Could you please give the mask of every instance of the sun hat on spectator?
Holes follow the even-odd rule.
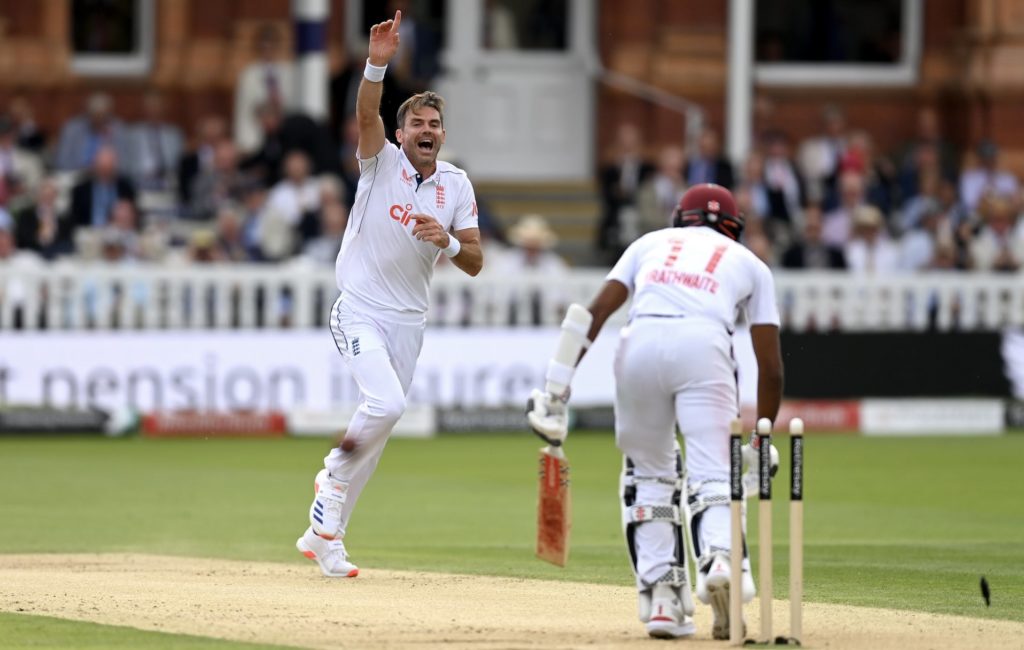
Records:
[[[881,227],[883,223],[883,218],[879,209],[871,205],[861,205],[854,210],[853,219],[853,225],[856,227],[872,227],[874,228]]]
[[[536,214],[526,214],[509,230],[508,239],[514,246],[547,250],[553,248],[558,242],[557,234],[552,230],[543,216]]]

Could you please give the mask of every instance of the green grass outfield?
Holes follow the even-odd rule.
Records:
[[[805,597],[810,600],[1024,621],[1024,434],[989,438],[868,438],[848,435],[808,436],[806,444]],[[294,539],[304,530],[314,474],[329,443],[325,440],[161,440],[61,438],[0,438],[0,553],[123,551],[309,563],[294,551]],[[617,482],[621,459],[608,433],[574,433],[566,447],[573,466],[574,529],[570,567],[561,570],[533,558],[538,441],[529,435],[447,436],[432,440],[393,440],[362,499],[346,541],[355,562],[368,567],[474,573],[619,584],[632,584],[620,533]],[[0,615],[0,647],[58,647],[71,626],[97,637],[95,647],[116,645],[103,636],[119,629],[16,615]],[[787,598],[788,439],[777,440],[784,466],[775,484],[775,594]],[[155,647],[204,647],[205,640],[130,631]],[[985,608],[977,583],[984,574],[992,587],[992,607]],[[751,540],[756,559],[756,517],[752,517]]]

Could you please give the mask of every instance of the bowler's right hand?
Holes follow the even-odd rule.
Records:
[[[561,446],[567,436],[568,430],[568,410],[566,400],[559,396],[552,395],[539,389],[533,389],[527,405],[527,418],[534,433],[548,444],[555,447]]]
[[[376,66],[385,66],[396,53],[400,43],[399,32],[399,27],[401,20],[401,10],[395,13],[395,18],[372,26],[370,30],[369,51],[369,62]]]

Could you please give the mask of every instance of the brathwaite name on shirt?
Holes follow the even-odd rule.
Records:
[[[664,269],[654,269],[649,272],[645,278],[647,282],[658,284],[672,284],[679,285],[694,289],[706,291],[713,294],[717,293],[719,283],[713,278],[707,275]]]

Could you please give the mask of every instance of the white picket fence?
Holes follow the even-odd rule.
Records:
[[[302,328],[323,326],[337,293],[332,269],[294,265],[249,265],[174,267],[112,266],[64,262],[53,265],[18,269],[0,264],[0,330]],[[777,272],[775,277],[784,326],[793,330],[846,331],[996,329],[1009,325],[1024,326],[1024,276],[1015,274],[935,273],[868,277],[829,272]],[[572,302],[588,303],[604,281],[604,270],[581,268],[558,280],[542,275],[487,275],[471,278],[452,268],[437,272],[432,287],[431,325],[452,327],[549,325],[558,323],[566,305]],[[612,324],[625,322],[626,308],[614,316]]]

